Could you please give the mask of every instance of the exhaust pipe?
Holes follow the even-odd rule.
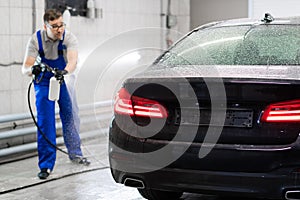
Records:
[[[290,200],[300,200],[300,190],[292,190],[290,191],[286,191],[285,195],[285,199]]]
[[[125,178],[124,183],[125,186],[134,187],[134,188],[143,189],[145,188],[144,182],[141,180],[133,178]]]

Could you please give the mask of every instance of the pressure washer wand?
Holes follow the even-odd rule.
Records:
[[[48,99],[52,101],[57,101],[59,100],[60,92],[60,85],[61,85],[63,81],[62,80],[58,80],[57,76],[58,70],[56,69],[54,69],[48,65],[43,63],[40,64],[40,65],[42,69],[42,73],[44,73],[46,71],[50,72],[55,75],[54,76],[50,78],[49,87]],[[44,74],[42,74],[42,76],[39,81],[42,79]],[[64,75],[63,73],[62,77]],[[32,78],[35,79],[35,77]]]

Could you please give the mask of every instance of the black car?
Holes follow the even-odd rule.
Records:
[[[114,180],[127,186],[136,187],[143,197],[152,200],[179,199],[184,192],[220,195],[240,196],[275,199],[300,199],[300,42],[300,17],[274,18],[267,13],[262,20],[238,19],[212,23],[202,26],[190,32],[166,51],[150,66],[143,72],[126,80],[116,96],[114,110],[114,114],[109,133],[109,158],[111,170]]]

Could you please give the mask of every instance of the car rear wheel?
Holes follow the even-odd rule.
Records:
[[[138,189],[139,193],[145,198],[149,200],[177,200],[182,196],[183,192],[176,192],[168,191],[164,191],[149,189]]]

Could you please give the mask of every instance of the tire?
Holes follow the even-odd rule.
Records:
[[[149,200],[179,200],[183,193],[183,192],[164,191],[149,189],[138,189],[138,190],[142,197],[143,197]]]

